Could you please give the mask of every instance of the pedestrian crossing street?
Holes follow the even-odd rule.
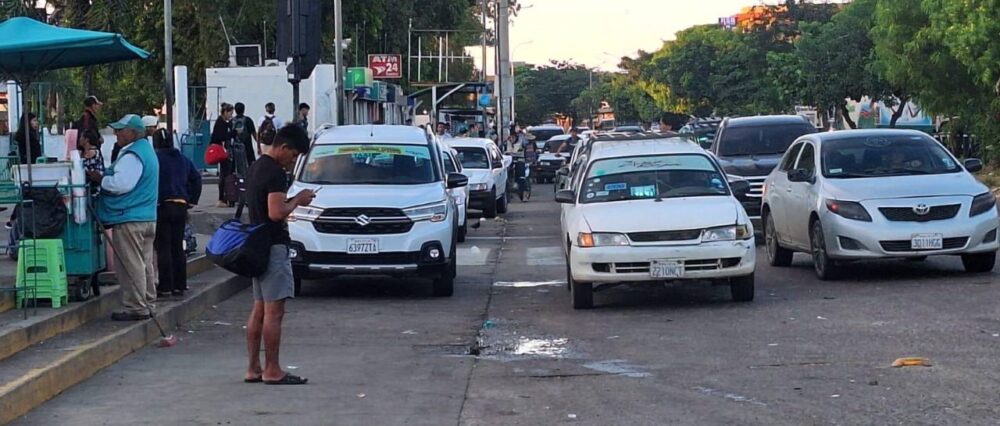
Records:
[[[525,250],[513,249],[504,249],[502,262],[506,266],[565,266],[565,260],[562,248],[558,246],[546,246],[544,247],[532,247]],[[473,240],[457,248],[458,266],[485,266],[496,258],[495,248],[483,248],[476,245]]]

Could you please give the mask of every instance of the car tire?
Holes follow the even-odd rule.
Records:
[[[791,265],[794,253],[780,245],[777,232],[772,215],[768,213],[765,217],[764,222],[765,243],[768,260],[771,266],[780,267],[787,267]]]
[[[432,293],[433,297],[449,297],[453,295],[454,287],[454,281],[457,274],[457,262],[456,257],[453,253],[446,270],[438,277],[433,280],[432,285]]]
[[[991,252],[987,253],[969,254],[964,254],[961,256],[963,265],[966,271],[970,273],[978,273],[989,272],[993,270],[996,262],[996,252]]]
[[[486,202],[483,211],[483,216],[488,219],[494,219],[497,215],[497,202]],[[496,200],[496,193],[494,188],[491,192],[490,200]]]
[[[465,222],[458,228],[457,235],[457,242],[465,242],[468,230],[468,215]]]
[[[293,277],[294,287],[293,293],[294,297],[298,297],[301,295],[302,285],[302,279],[298,277]]]
[[[753,301],[755,293],[755,275],[752,273],[745,276],[730,278],[730,290],[733,301],[738,302],[748,302]]]
[[[568,255],[567,257],[567,282],[571,293],[572,303],[572,307],[575,309],[589,309],[593,307],[593,284],[589,283],[579,282],[573,279]]]
[[[810,227],[810,244],[812,253],[814,270],[818,279],[825,281],[838,279],[841,273],[839,266],[834,260],[829,257],[825,241],[825,236],[820,220],[815,220]]]
[[[503,214],[507,213],[508,209],[508,194],[505,192],[499,200],[497,200],[497,213]]]

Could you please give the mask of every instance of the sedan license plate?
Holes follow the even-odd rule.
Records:
[[[928,250],[943,249],[943,234],[913,234],[911,240],[911,249],[916,250]]]
[[[347,254],[379,254],[379,241],[376,239],[348,239],[347,246]]]
[[[672,278],[681,278],[684,274],[684,265],[681,261],[665,260],[652,260],[650,264],[650,274],[651,278],[667,279]]]

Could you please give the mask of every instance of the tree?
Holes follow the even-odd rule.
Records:
[[[574,116],[585,114],[587,110],[577,110],[572,102],[590,85],[591,71],[583,65],[567,62],[552,61],[547,65],[534,67],[530,66],[516,68],[515,73],[515,100],[517,120],[523,123],[539,123],[551,118],[555,114],[559,113]]]

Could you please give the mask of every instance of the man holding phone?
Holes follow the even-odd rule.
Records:
[[[253,279],[253,290],[254,304],[247,325],[247,343],[249,363],[244,381],[248,383],[263,383],[271,385],[297,385],[306,383],[307,379],[284,372],[279,364],[279,351],[285,299],[294,298],[294,282],[289,251],[290,239],[286,219],[296,207],[309,205],[316,196],[312,189],[304,189],[291,198],[287,198],[288,186],[286,171],[293,169],[298,157],[309,150],[309,139],[304,129],[295,125],[287,125],[278,131],[269,150],[251,166],[248,172],[246,195],[251,225],[266,224],[273,227],[273,237],[268,258],[268,267],[264,274]],[[265,364],[261,365],[259,354],[262,341],[265,352]]]

